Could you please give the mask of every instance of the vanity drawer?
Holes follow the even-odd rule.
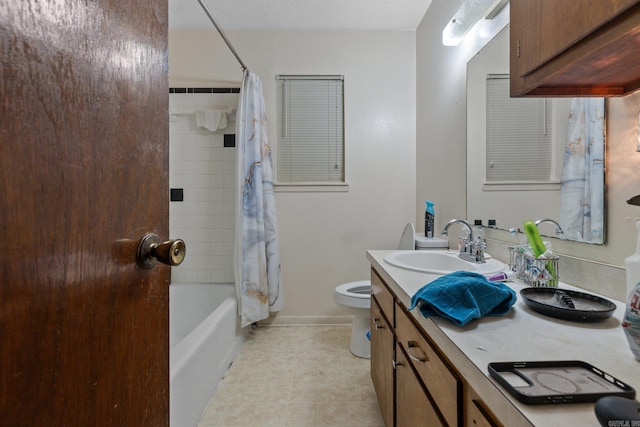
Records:
[[[410,319],[405,311],[397,306],[396,313],[396,332],[398,341],[409,356],[412,365],[420,377],[447,423],[452,426],[458,425],[461,390],[461,384],[435,349],[430,345]]]
[[[465,417],[464,427],[502,427],[502,424],[500,424],[486,407],[478,394],[468,386],[465,398]]]
[[[390,324],[391,328],[395,327],[395,317],[394,313],[395,303],[394,297],[373,268],[371,270],[371,292],[376,301]]]

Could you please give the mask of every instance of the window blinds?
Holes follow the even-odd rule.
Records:
[[[276,172],[278,183],[328,183],[345,182],[344,166],[343,93],[343,76],[287,76],[277,75],[277,127]]]
[[[509,98],[509,75],[487,75],[486,177],[487,182],[542,181],[549,181],[551,177],[552,157],[552,103],[543,98]]]

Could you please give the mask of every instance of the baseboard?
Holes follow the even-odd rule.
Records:
[[[260,325],[277,325],[281,326],[292,325],[351,325],[354,316],[346,315],[329,316],[325,315],[315,316],[302,316],[282,315],[274,314],[268,318],[259,322]]]

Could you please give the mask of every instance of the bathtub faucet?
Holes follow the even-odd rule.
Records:
[[[460,249],[459,258],[474,263],[485,263],[484,249],[486,248],[486,243],[480,236],[474,239],[472,227],[465,220],[457,219],[451,219],[444,228],[441,233],[444,237],[448,235],[448,229],[452,224],[459,223],[467,228],[468,236],[461,236],[459,241],[460,245]]]

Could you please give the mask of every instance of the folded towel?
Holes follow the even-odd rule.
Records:
[[[433,315],[444,317],[461,326],[465,325],[474,319],[486,316],[499,316],[508,313],[511,307],[516,301],[516,293],[505,284],[488,281],[484,276],[476,273],[464,271],[458,271],[440,277],[424,286],[412,297],[410,310],[414,308],[420,303],[420,311],[426,317]]]
[[[205,110],[196,112],[196,122],[198,127],[202,127],[210,131],[215,131],[219,129],[224,129],[227,125],[227,121],[226,112],[221,110],[203,109]]]

